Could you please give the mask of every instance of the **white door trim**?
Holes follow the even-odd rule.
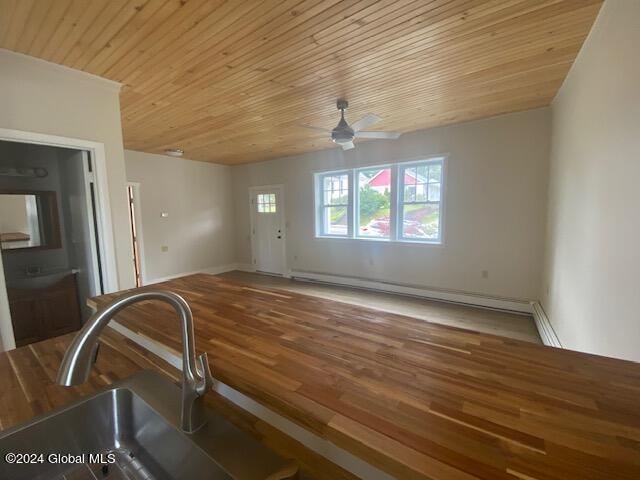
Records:
[[[105,148],[103,143],[79,139],[19,130],[0,128],[0,140],[45,145],[89,151],[94,169],[94,183],[96,190],[96,208],[98,215],[97,222],[101,261],[105,293],[118,291],[118,279],[108,186]],[[0,322],[0,333],[4,350],[9,350],[15,348],[15,340],[10,316],[4,276],[4,271],[0,269]]]
[[[127,182],[127,186],[133,187],[134,195],[134,206],[136,215],[135,219],[138,242],[138,248],[140,267],[140,272],[142,284],[143,286],[148,283],[144,253],[144,244],[142,224],[141,220],[142,216],[141,209],[141,182]]]
[[[281,195],[280,204],[282,215],[283,228],[282,230],[283,242],[281,242],[284,262],[283,271],[283,276],[288,277],[288,263],[286,254],[287,228],[287,224],[285,202],[285,189],[283,184],[272,184],[270,185],[251,186],[248,190],[249,196],[250,222],[251,254],[252,255],[251,264],[255,269],[256,263],[256,254],[257,250],[255,242],[255,210],[252,204],[253,197],[256,191],[267,189],[279,189]]]

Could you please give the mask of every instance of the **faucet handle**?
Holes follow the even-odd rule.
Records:
[[[209,390],[209,389],[213,387],[214,381],[208,361],[208,357],[206,352],[197,357],[197,367],[200,382],[201,382],[199,390],[202,390],[199,392],[201,396]]]

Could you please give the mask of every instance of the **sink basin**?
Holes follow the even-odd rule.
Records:
[[[165,378],[152,372],[144,371],[104,391],[85,398],[19,426],[0,433],[0,450],[4,456],[7,452],[42,455],[42,463],[24,464],[10,464],[0,458],[0,476],[3,480],[68,479],[109,479],[162,480],[169,479],[218,480],[236,478],[264,478],[282,466],[282,459],[264,448],[249,436],[213,412],[207,412],[208,424],[191,436],[180,431],[179,413],[180,389]],[[263,460],[260,466],[242,466],[251,455],[252,450]],[[229,473],[237,466],[248,469],[239,475]],[[74,463],[50,463],[64,460],[75,455]],[[103,462],[89,456],[103,454]]]

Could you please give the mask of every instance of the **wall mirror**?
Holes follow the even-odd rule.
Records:
[[[56,196],[56,191],[34,191],[0,190],[0,242],[2,250],[45,249],[61,248],[60,229]]]

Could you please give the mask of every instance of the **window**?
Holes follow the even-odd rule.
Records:
[[[260,213],[276,213],[276,201],[275,194],[257,194],[257,211]]]
[[[316,174],[316,236],[433,243],[442,243],[442,194],[444,159],[440,157],[427,160]]]
[[[358,188],[357,211],[356,217],[358,222],[357,237],[390,238],[391,200],[391,168],[374,168],[372,169],[364,169],[358,170]]]
[[[442,161],[401,166],[398,173],[402,179],[398,208],[399,215],[399,238],[408,240],[439,241],[440,237],[440,215],[442,168]]]
[[[320,175],[318,183],[320,196],[318,217],[319,231],[320,235],[331,236],[343,236],[345,237],[349,235],[349,192],[350,174],[347,172],[337,172]]]

